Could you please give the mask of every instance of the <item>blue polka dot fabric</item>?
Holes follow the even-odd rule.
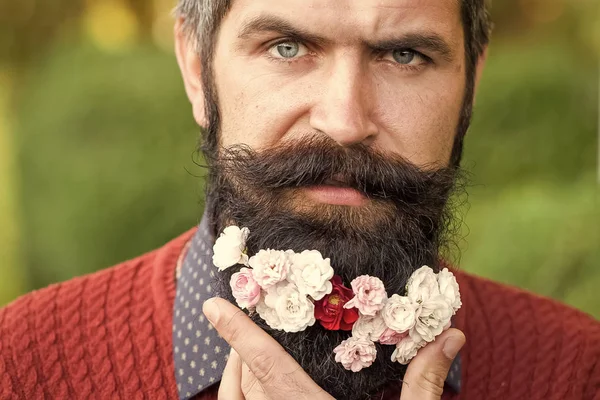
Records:
[[[172,339],[175,370],[179,399],[188,400],[214,384],[220,382],[228,358],[230,347],[218,334],[202,312],[202,304],[208,299],[214,296],[212,286],[216,269],[212,263],[212,249],[215,239],[209,229],[208,220],[205,215],[197,231],[189,245],[182,262],[177,271],[177,287],[174,305]],[[461,363],[459,354],[452,365],[446,381],[447,385],[457,392],[461,389]]]
[[[212,248],[214,240],[209,231],[207,217],[203,219],[189,246],[187,253],[178,272],[176,297],[174,305],[173,324],[173,351],[176,379],[180,399],[189,399],[220,380],[227,361],[230,347],[217,333],[202,312],[202,305],[208,299],[214,296],[212,284],[216,268],[212,265]]]

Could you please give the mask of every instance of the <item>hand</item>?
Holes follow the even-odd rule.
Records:
[[[313,381],[293,358],[270,336],[255,324],[239,309],[223,299],[213,298],[204,303],[203,312],[224,339],[231,345],[232,349],[219,389],[219,400],[284,400],[295,399],[328,400],[334,399]],[[464,334],[458,330],[451,328],[421,350],[411,362],[405,376],[400,400],[437,400],[441,398],[444,383],[453,359],[465,342]]]

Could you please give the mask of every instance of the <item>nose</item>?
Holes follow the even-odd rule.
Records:
[[[313,128],[325,134],[342,146],[348,146],[359,143],[368,144],[377,134],[377,126],[371,119],[372,107],[372,99],[369,78],[355,57],[347,57],[333,63],[333,67],[323,73],[327,76],[323,79],[324,85],[311,111],[310,123]]]

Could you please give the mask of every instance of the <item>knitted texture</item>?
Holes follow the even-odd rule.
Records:
[[[193,229],[158,250],[106,270],[30,293],[0,311],[0,399],[177,399],[171,337],[172,315],[175,291],[175,266],[185,244],[193,234]],[[459,396],[446,391],[443,399],[487,399],[600,400],[600,324],[590,316],[554,301],[455,270],[461,289],[463,306],[456,316],[456,326],[466,334],[467,342],[462,351],[462,388]],[[197,399],[216,399],[216,387],[200,394]]]

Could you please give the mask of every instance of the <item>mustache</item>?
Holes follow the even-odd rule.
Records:
[[[362,144],[358,144],[342,147],[328,137],[316,137],[303,139],[258,151],[244,145],[237,145],[221,149],[213,166],[216,172],[236,177],[240,184],[248,185],[265,190],[277,191],[284,189],[320,185],[335,182],[357,190],[372,199],[391,200],[401,201],[406,207],[425,203],[432,204],[445,201],[456,183],[457,168],[452,166],[432,168],[416,166],[401,156],[393,154],[387,154]]]

